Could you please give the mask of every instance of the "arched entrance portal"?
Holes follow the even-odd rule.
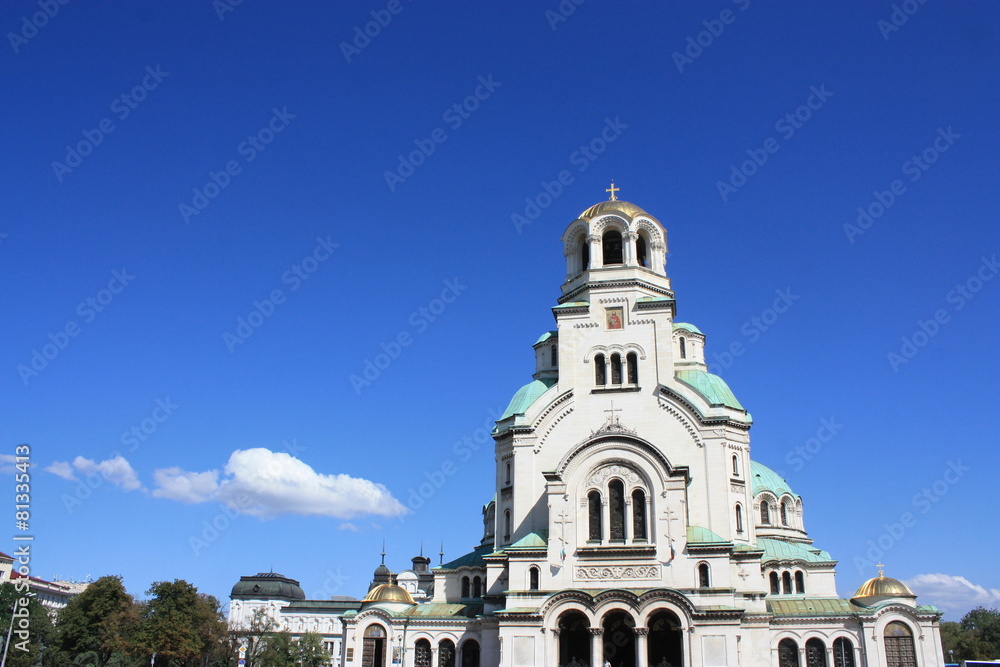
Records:
[[[612,667],[635,667],[636,663],[634,622],[630,615],[622,611],[610,612],[605,618],[603,625],[603,651],[604,661],[610,663]]]
[[[683,633],[677,616],[672,612],[664,610],[654,613],[650,618],[647,645],[647,664],[651,667],[683,667]]]
[[[363,641],[363,650],[362,663],[363,667],[384,667],[386,664],[386,648],[385,644],[386,636],[386,630],[380,625],[374,624],[365,629]]]
[[[581,612],[571,611],[562,615],[559,620],[559,666],[578,665],[585,666],[591,664],[590,635],[589,629],[590,625],[588,620]]]

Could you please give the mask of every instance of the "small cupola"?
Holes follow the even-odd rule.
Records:
[[[558,379],[558,331],[548,331],[541,336],[533,346],[536,357],[536,370],[532,378],[538,380],[550,380],[553,382]]]
[[[902,602],[911,606],[915,605],[916,595],[903,583],[895,578],[884,577],[883,566],[879,563],[879,573],[877,577],[870,579],[861,585],[850,601],[857,604],[869,607],[884,601]]]
[[[672,325],[673,351],[674,365],[679,369],[693,368],[707,370],[705,358],[705,335],[694,325],[687,323],[675,323]]]

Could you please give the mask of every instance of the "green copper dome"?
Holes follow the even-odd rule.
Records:
[[[754,496],[764,491],[769,491],[778,497],[787,494],[798,497],[790,488],[785,480],[772,470],[760,463],[755,461],[751,461],[752,489]]]
[[[251,576],[243,576],[231,591],[231,599],[262,599],[305,600],[306,596],[298,581],[284,576],[280,574],[271,572],[272,573],[261,573]]]

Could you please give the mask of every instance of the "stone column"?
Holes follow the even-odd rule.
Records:
[[[548,631],[549,636],[548,641],[548,667],[558,667],[559,665],[560,648],[559,644],[560,636],[560,632],[559,627]],[[543,627],[543,633],[546,631]]]
[[[590,245],[590,268],[603,268],[603,261],[602,240],[600,236],[596,235],[588,235],[586,240]]]
[[[590,628],[591,640],[591,667],[601,667],[604,661],[603,654],[603,628]]]
[[[628,266],[637,266],[638,264],[636,258],[636,242],[638,235],[635,231],[628,231],[623,236],[623,265]]]
[[[636,667],[647,667],[648,655],[648,637],[649,629],[644,627],[637,627],[633,629],[636,636]]]

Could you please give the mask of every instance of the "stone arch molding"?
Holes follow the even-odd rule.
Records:
[[[597,354],[602,354],[609,356],[614,353],[618,353],[623,357],[630,352],[636,352],[640,360],[646,360],[646,353],[644,347],[636,343],[628,343],[624,344],[596,345],[589,349],[583,359],[584,363],[589,363],[595,358]]]
[[[675,590],[663,588],[650,590],[639,595],[623,589],[611,589],[602,591],[595,595],[576,589],[562,591],[549,598],[540,609],[544,627],[557,628],[559,619],[567,611],[577,611],[583,614],[594,628],[599,626],[608,612],[619,610],[624,611],[630,615],[638,626],[645,625],[650,615],[662,610],[672,611],[677,617],[683,630],[691,628],[697,611],[687,597]]]
[[[564,481],[578,474],[580,466],[599,458],[604,453],[618,451],[614,458],[619,462],[628,461],[619,454],[625,452],[630,453],[644,463],[642,467],[649,471],[655,471],[659,478],[656,482],[661,488],[665,487],[668,479],[673,473],[674,468],[664,454],[652,444],[637,436],[627,435],[610,434],[590,439],[569,451],[560,462],[556,470]],[[611,459],[599,460],[590,470],[592,471],[604,464],[610,463]],[[629,461],[635,467],[637,462]],[[651,483],[655,480],[646,478]]]

